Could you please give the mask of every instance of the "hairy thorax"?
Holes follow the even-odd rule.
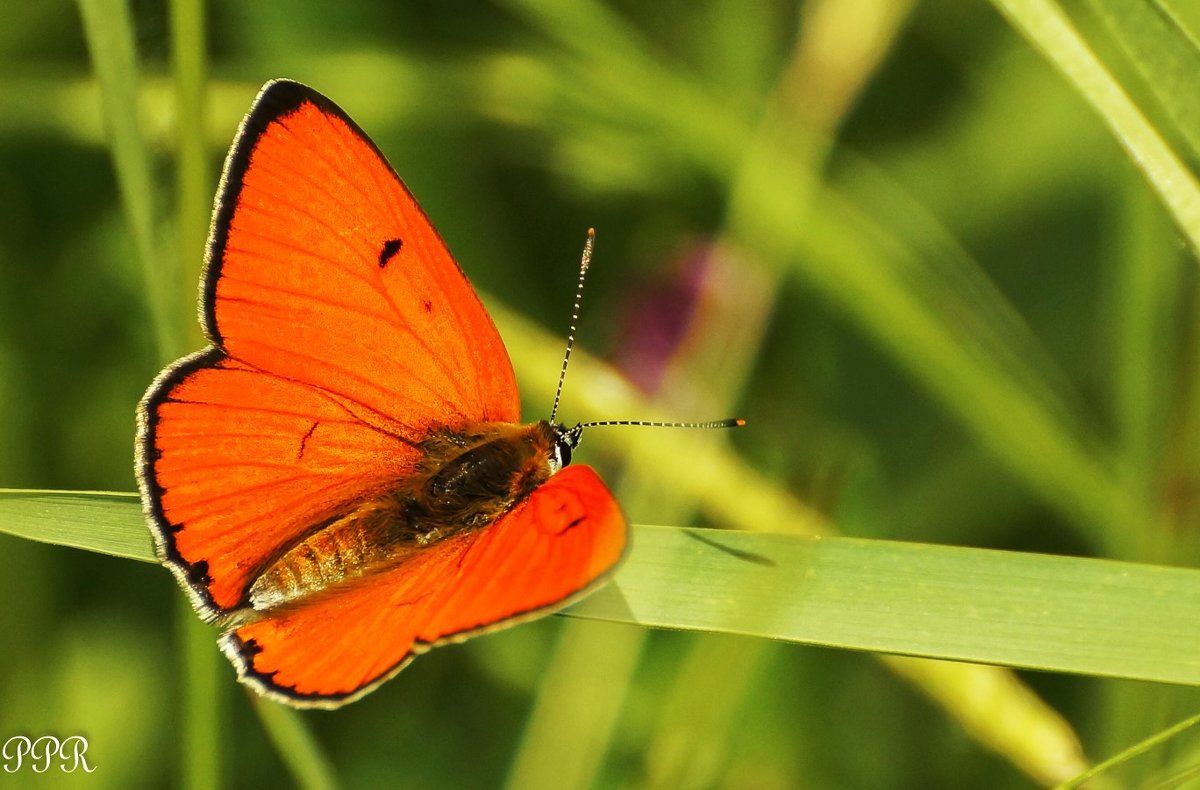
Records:
[[[465,530],[483,528],[513,508],[552,475],[552,456],[556,438],[553,426],[544,421],[532,424],[487,423],[431,433],[421,444],[422,457],[414,473],[380,496],[351,506],[347,512],[329,520],[284,551],[264,568],[250,587],[249,602],[254,611],[262,611],[316,595],[333,586],[390,565],[409,554]]]

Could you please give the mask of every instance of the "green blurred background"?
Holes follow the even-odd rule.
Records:
[[[681,419],[745,416],[750,425],[727,438],[750,464],[851,535],[1188,564],[1196,562],[1196,270],[1186,244],[1102,121],[990,5],[952,2],[544,2],[162,3],[139,0],[128,6],[141,77],[139,126],[150,151],[154,260],[167,270],[184,351],[201,346],[193,305],[208,211],[226,146],[260,84],[281,75],[308,83],[344,106],[391,159],[486,299],[562,336],[585,229],[597,227],[597,250],[579,338],[642,386],[655,414]],[[376,693],[340,712],[303,715],[345,786],[503,786],[685,787],[1025,787],[1036,781],[868,655],[551,618],[423,657]],[[0,33],[0,486],[132,492],[134,406],[169,352],[156,344],[139,255],[121,199],[80,7],[62,0],[9,5]],[[189,763],[181,708],[181,593],[163,568],[0,537],[0,733],[87,734],[98,772],[72,781],[110,787],[179,785]],[[1090,757],[1101,758],[1195,709],[1196,694],[1138,684],[1027,673],[1020,678],[1073,725]],[[220,662],[213,776],[228,786],[268,786],[288,773],[225,662]],[[655,484],[655,470],[624,463],[600,441],[580,457],[605,469],[634,523],[724,524]],[[998,383],[1010,382],[1123,482],[1119,496],[1032,453],[1039,440],[1006,413]],[[1139,96],[1154,96],[1111,39],[1098,5],[1070,6],[1075,19]],[[535,372],[517,358],[529,419],[545,417],[556,363]],[[203,108],[175,104],[177,85],[205,84]],[[1178,5],[1180,23],[1200,32],[1200,15]],[[942,335],[959,343],[949,358],[938,349]],[[1195,743],[1168,758],[1195,762]],[[203,160],[176,155],[200,141]]]

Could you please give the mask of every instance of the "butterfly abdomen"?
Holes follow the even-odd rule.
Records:
[[[402,517],[403,502],[393,497],[381,497],[358,506],[347,515],[333,520],[286,551],[261,572],[250,587],[249,595],[251,607],[260,611],[305,598],[338,583],[361,575],[374,567],[385,564],[396,555],[396,541],[391,538],[396,520]]]
[[[483,424],[461,431],[436,431],[421,444],[424,455],[418,472],[396,489],[361,503],[296,543],[266,567],[253,582],[249,592],[250,606],[259,611],[298,601],[378,569],[389,567],[411,552],[421,550],[462,531],[487,526],[511,509],[550,477],[555,432],[547,422],[528,425]]]

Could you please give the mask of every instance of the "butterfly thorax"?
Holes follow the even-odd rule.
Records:
[[[487,527],[527,497],[570,458],[563,428],[544,421],[532,424],[484,423],[433,431],[420,443],[421,458],[414,472],[390,490],[348,508],[346,513],[330,520],[288,548],[264,568],[249,588],[249,601],[253,609],[261,611],[308,598],[366,574],[394,565],[405,557],[465,531]]]
[[[417,543],[423,545],[460,530],[487,525],[505,513],[549,478],[554,470],[552,457],[556,436],[550,423],[540,422],[529,425],[486,424],[465,432],[449,431],[435,433],[422,443],[424,474],[416,476],[417,487],[407,504],[407,521]]]

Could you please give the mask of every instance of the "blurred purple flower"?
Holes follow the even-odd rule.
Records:
[[[719,246],[707,242],[694,244],[680,254],[664,273],[632,288],[626,302],[611,361],[638,387],[647,394],[656,393],[673,358],[688,336],[706,294],[721,271],[730,265],[724,250]]]

